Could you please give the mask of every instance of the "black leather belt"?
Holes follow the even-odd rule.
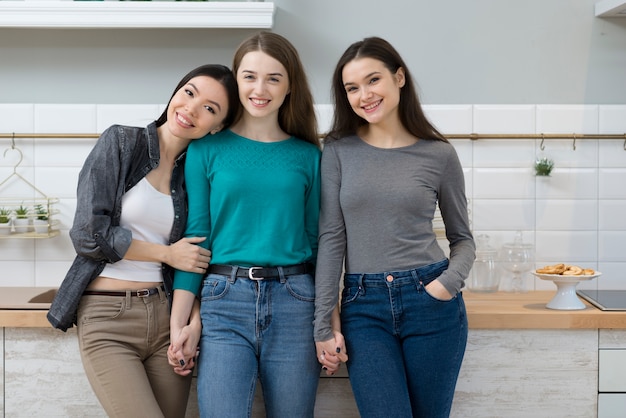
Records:
[[[264,278],[277,277],[279,276],[279,267],[242,267],[230,265],[217,265],[209,265],[208,273],[212,273],[221,275],[230,276],[235,268],[236,270],[236,277],[243,278],[248,278],[252,280],[263,280]],[[314,265],[310,263],[304,263],[300,264],[287,266],[282,267],[283,275],[285,276],[301,274],[313,274],[315,270]]]
[[[127,291],[114,291],[86,290],[82,293],[85,295],[111,296],[125,297],[127,295]],[[163,286],[157,288],[134,290],[130,291],[132,296],[137,297],[147,297],[158,293],[159,289],[164,292]]]

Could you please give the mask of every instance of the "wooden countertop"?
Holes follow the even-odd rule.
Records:
[[[475,293],[464,290],[463,294],[467,310],[470,329],[587,329],[610,328],[626,329],[626,311],[614,311],[610,312],[602,311],[584,301],[586,308],[582,310],[554,310],[544,307],[554,295],[554,291],[539,291],[524,293]],[[33,327],[46,328],[51,326],[46,318],[47,309],[31,310],[6,309],[0,311],[0,327]]]
[[[46,317],[47,310],[29,310],[7,309],[0,309],[0,327],[12,327],[47,328],[51,326]]]
[[[488,293],[475,293],[464,290],[463,294],[468,314],[469,328],[480,329],[584,329],[617,328],[626,329],[626,311],[602,311],[583,300],[586,308],[581,310],[555,310],[546,308],[546,304],[554,297],[556,291],[536,291],[525,293],[508,293],[504,292]]]

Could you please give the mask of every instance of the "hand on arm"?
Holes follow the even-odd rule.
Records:
[[[168,362],[174,368],[174,372],[184,376],[190,374],[195,364],[198,347],[201,331],[200,306],[199,301],[193,293],[183,290],[175,290],[173,300],[170,324],[170,345],[168,349]]]
[[[211,252],[198,244],[207,239],[203,237],[192,237],[190,238],[183,238],[176,242],[170,245],[161,245],[137,240],[133,240],[124,258],[131,260],[144,261],[155,261],[164,263],[179,270],[195,273],[204,273],[208,267],[211,259]]]

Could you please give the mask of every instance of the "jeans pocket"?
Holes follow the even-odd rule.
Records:
[[[201,291],[201,301],[209,301],[219,299],[225,296],[229,290],[230,284],[226,276],[211,274],[205,278]]]
[[[286,287],[289,293],[295,298],[302,301],[310,302],[314,302],[315,298],[315,287],[313,277],[309,274],[303,274],[299,275],[293,275],[289,276],[286,282]]]
[[[97,296],[84,296],[79,307],[77,314],[78,321],[83,325],[101,322],[118,318],[126,311],[126,298],[120,298],[103,297]]]
[[[447,299],[440,299],[434,296],[425,288],[424,287],[424,291],[427,296],[431,299],[436,302],[446,303],[451,301],[455,299],[457,297],[455,296],[451,297],[453,298]]]
[[[345,287],[342,292],[341,299],[341,305],[343,306],[355,301],[360,295],[361,293],[361,287],[359,286],[348,286],[350,287]]]

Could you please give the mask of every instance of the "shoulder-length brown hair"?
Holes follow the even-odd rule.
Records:
[[[320,142],[317,130],[317,122],[313,104],[313,97],[311,93],[305,72],[298,53],[294,46],[283,36],[268,31],[262,31],[243,41],[235,52],[232,66],[235,77],[243,57],[249,52],[260,51],[265,53],[280,62],[286,68],[291,90],[279,110],[278,121],[281,128],[288,134],[304,140],[320,147]]]
[[[448,142],[446,138],[430,123],[423,112],[412,76],[401,56],[389,42],[379,37],[368,37],[349,46],[337,63],[332,80],[332,94],[334,101],[334,115],[331,130],[327,139],[334,140],[357,133],[357,129],[369,123],[354,112],[347,98],[342,75],[345,65],[358,58],[370,58],[380,61],[393,75],[399,68],[403,68],[406,82],[400,91],[399,110],[399,115],[402,125],[414,136],[421,139],[430,139]]]

